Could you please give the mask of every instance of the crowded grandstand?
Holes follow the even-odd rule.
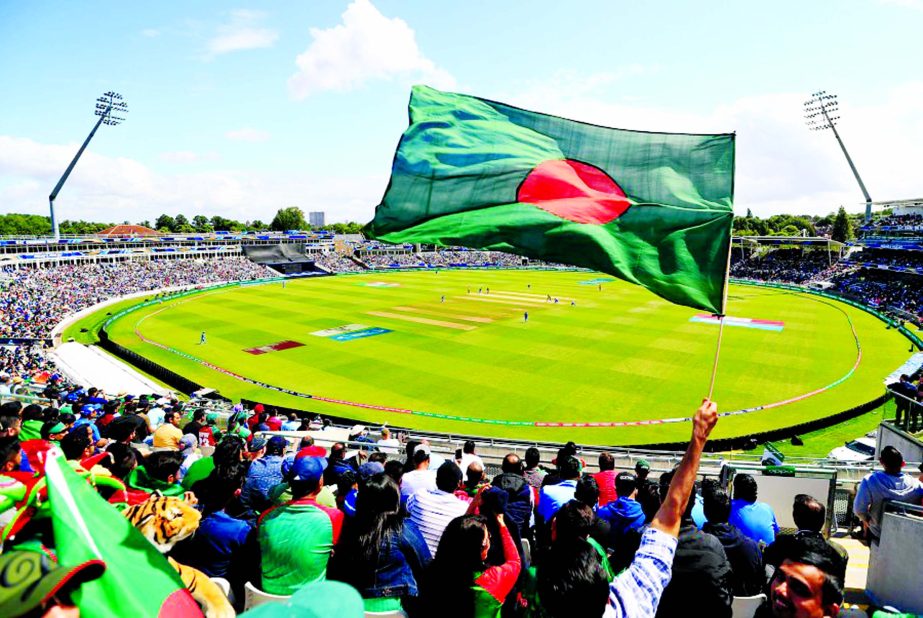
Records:
[[[839,465],[831,461],[789,462],[753,455],[703,456],[719,409],[707,401],[692,416],[686,453],[579,447],[562,434],[561,444],[505,443],[341,422],[278,410],[265,404],[228,402],[211,393],[107,392],[56,365],[52,353],[62,323],[102,302],[281,277],[273,259],[299,264],[289,278],[392,269],[554,268],[558,266],[499,252],[415,245],[387,246],[357,237],[282,233],[256,237],[226,235],[135,238],[12,239],[3,245],[0,278],[0,501],[3,543],[0,568],[32,569],[57,589],[0,600],[4,615],[37,615],[82,595],[100,594],[101,567],[88,562],[63,574],[45,553],[30,551],[49,539],[56,500],[63,496],[111,527],[81,530],[114,565],[127,555],[145,564],[125,573],[119,603],[140,608],[144,592],[129,585],[131,576],[176,568],[195,605],[174,600],[173,615],[208,615],[299,615],[299,608],[314,607],[314,615],[417,616],[861,616],[864,608],[901,604],[918,574],[877,580],[885,550],[905,556],[919,549],[923,485],[904,461],[919,462],[923,446],[914,436],[923,406],[923,379],[912,371],[893,386],[899,415],[881,431],[893,438],[863,464]],[[874,218],[848,243],[742,240],[732,253],[731,277],[817,288],[877,308],[899,322],[923,326],[923,217],[915,214]],[[141,534],[151,545],[120,547],[118,534]],[[88,496],[64,482],[74,473],[96,489]],[[50,453],[63,452],[65,470]]]

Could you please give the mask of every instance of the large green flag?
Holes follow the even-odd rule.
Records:
[[[397,147],[389,187],[365,233],[372,238],[395,243],[426,243],[504,251],[544,260],[588,267],[643,286],[672,302],[722,314],[733,214],[734,135],[652,133],[606,128],[519,109],[493,101],[414,86],[410,102],[410,124]]]
[[[95,559],[104,561],[106,569],[102,577],[81,586],[73,597],[82,615],[97,618],[117,618],[122,616],[161,618],[180,616],[203,616],[198,606],[184,586],[177,572],[148,540],[112,505],[105,500],[60,458],[52,456],[46,463],[47,488],[52,518],[52,526],[58,560],[61,564],[72,565]]]

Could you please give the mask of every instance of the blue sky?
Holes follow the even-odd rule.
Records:
[[[152,219],[162,212],[268,220],[278,208],[291,205],[327,212],[328,221],[369,220],[386,186],[395,145],[406,124],[410,84],[424,83],[594,123],[634,129],[699,132],[738,132],[736,209],[764,215],[780,212],[825,214],[841,205],[859,212],[863,198],[831,134],[810,132],[803,126],[802,102],[818,88],[839,94],[842,110],[841,133],[875,200],[923,197],[923,82],[919,70],[923,2],[915,0],[856,0],[758,3],[754,2],[440,2],[365,0],[342,2],[179,3],[0,1],[0,212],[47,213],[47,196],[94,122],[93,101],[107,89],[122,93],[131,110],[123,126],[101,128],[56,201],[61,218],[114,221]]]

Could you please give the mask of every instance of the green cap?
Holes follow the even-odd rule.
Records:
[[[218,417],[218,413],[214,412],[211,412],[206,414],[206,423],[209,424],[213,424],[217,423]]]
[[[649,471],[651,467],[649,463],[646,459],[641,459],[636,462],[635,466],[635,470],[647,470]]]
[[[0,571],[3,575],[0,579],[0,615],[9,618],[15,618],[28,614],[54,595],[74,590],[81,584],[100,577],[105,569],[105,564],[99,560],[91,560],[74,567],[59,566],[44,554],[32,551],[15,550],[0,555]]]
[[[57,422],[56,424],[48,429],[48,435],[50,435],[65,432],[68,428],[61,422]]]
[[[295,592],[287,601],[279,603],[273,602],[262,604],[240,615],[243,618],[326,618],[333,616],[340,618],[365,618],[364,603],[358,591],[347,584],[335,581],[324,581],[306,585]]]

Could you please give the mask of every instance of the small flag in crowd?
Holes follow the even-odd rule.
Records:
[[[57,557],[60,564],[80,564],[89,560],[102,560],[107,568],[100,578],[82,585],[73,597],[82,615],[98,618],[129,616],[148,617],[202,616],[200,609],[184,586],[177,572],[157,550],[117,509],[107,502],[83,479],[58,457],[50,457],[46,464],[47,485]]]

